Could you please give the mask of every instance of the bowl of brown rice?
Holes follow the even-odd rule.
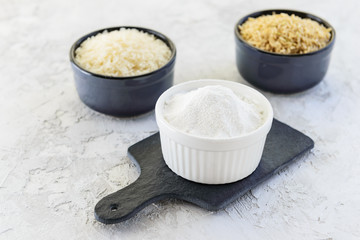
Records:
[[[74,75],[76,89],[82,102],[92,109],[105,114],[121,117],[133,116],[145,113],[153,110],[158,97],[166,90],[173,85],[176,50],[174,43],[162,33],[146,28],[130,26],[124,26],[101,29],[87,34],[75,41],[70,50],[70,60]]]
[[[252,13],[240,19],[235,26],[236,58],[237,67],[239,72],[244,79],[253,85],[263,90],[275,93],[292,93],[304,91],[318,84],[324,77],[327,71],[329,65],[331,53],[335,40],[335,30],[328,22],[312,14],[293,10],[285,10],[277,9],[275,10],[265,10]]]

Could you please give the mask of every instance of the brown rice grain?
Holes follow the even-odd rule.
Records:
[[[310,19],[303,19],[293,14],[291,15],[284,13],[277,14],[273,13],[272,15],[266,15],[255,18],[250,18],[238,28],[243,39],[251,45],[262,50],[282,54],[303,54],[319,50],[327,45],[331,36],[331,28],[327,28],[315,21]]]

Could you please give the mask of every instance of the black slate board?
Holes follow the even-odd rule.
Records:
[[[172,172],[165,163],[162,156],[159,133],[153,135],[129,147],[128,152],[130,157],[140,168],[141,172],[139,178],[132,184],[116,192],[105,197],[99,201],[95,207],[95,218],[99,221],[106,224],[114,224],[129,219],[146,206],[154,202],[164,199],[176,198],[190,202],[211,211],[215,211],[223,208],[230,203],[238,198],[257,185],[270,177],[284,167],[314,147],[314,141],[300,132],[274,119],[272,127],[267,137],[263,154],[260,164],[254,172],[246,178],[233,183],[220,185],[209,185],[192,182],[184,179]]]

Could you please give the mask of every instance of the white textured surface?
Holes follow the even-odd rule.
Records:
[[[0,0],[0,111],[0,239],[229,239],[360,239],[360,166],[359,162],[360,102],[359,33],[357,26],[360,9],[360,2],[355,0],[335,1],[314,1],[310,0],[274,1],[215,0],[211,1],[114,1],[90,1]],[[286,169],[219,212],[209,212],[180,201],[165,201],[151,205],[127,222],[110,226],[97,223],[93,216],[93,207],[100,198],[131,183],[138,175],[134,166],[125,155],[127,147],[157,131],[153,113],[133,119],[117,119],[93,112],[83,105],[77,97],[68,60],[68,52],[71,45],[81,35],[103,27],[121,25],[138,25],[153,28],[168,35],[177,45],[176,83],[198,78],[218,78],[244,82],[237,72],[235,65],[233,28],[236,21],[247,12],[273,7],[290,8],[308,11],[326,18],[337,30],[337,38],[329,71],[322,83],[307,92],[291,95],[276,95],[265,93],[274,107],[275,117],[306,133],[315,140],[316,147],[307,157]]]

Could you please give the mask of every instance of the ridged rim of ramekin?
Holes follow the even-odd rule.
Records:
[[[160,130],[160,134],[164,130],[168,136],[169,135],[176,139],[183,144],[194,148],[215,151],[223,151],[236,149],[240,143],[245,147],[255,142],[260,138],[267,134],[270,130],[273,118],[273,110],[271,105],[265,96],[258,91],[250,87],[240,83],[225,80],[211,79],[202,79],[200,80],[194,80],[175,85],[164,92],[157,101],[155,109],[156,120]],[[162,114],[165,101],[170,97],[177,93],[190,91],[202,87],[209,85],[220,85],[235,88],[238,90],[244,91],[248,94],[254,96],[263,103],[262,105],[266,114],[266,118],[263,124],[255,130],[246,134],[240,136],[229,138],[221,138],[221,139],[198,136],[187,133],[176,128],[167,122]]]

